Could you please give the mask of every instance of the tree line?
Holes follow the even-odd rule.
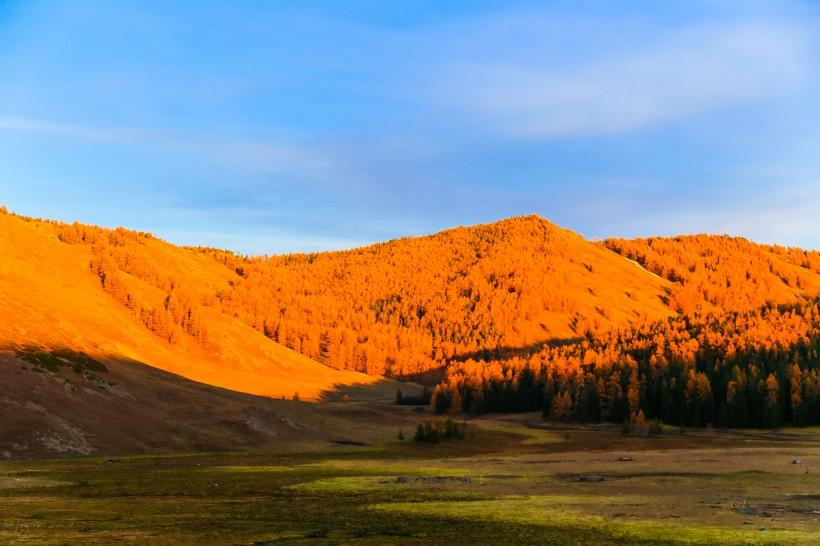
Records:
[[[431,405],[439,412],[500,412],[541,410],[546,417],[587,422],[612,422],[658,420],[671,424],[700,427],[708,425],[731,427],[776,427],[786,424],[803,425],[820,424],[820,300],[781,306],[770,304],[753,311],[686,315],[589,336],[577,343],[558,347],[546,347],[529,358],[486,361],[470,361],[449,366],[446,379],[433,390]]]

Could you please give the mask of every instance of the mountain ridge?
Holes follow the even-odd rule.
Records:
[[[209,346],[207,357],[234,360],[235,376],[255,363],[254,350],[230,351],[245,326],[263,335],[257,339],[297,368],[311,366],[303,357],[336,369],[379,375],[415,375],[467,355],[499,356],[506,349],[524,348],[687,312],[754,309],[765,303],[791,303],[820,293],[820,252],[765,245],[727,236],[700,235],[593,242],[534,213],[473,226],[461,226],[418,237],[405,237],[347,250],[251,257],[208,247],[177,247],[143,232],[64,223],[5,214],[5,221],[17,220],[62,243],[17,260],[47,260],[51,250],[59,263],[88,261],[102,288],[121,303],[145,328],[187,353],[200,354]],[[200,371],[198,379],[226,386]],[[236,380],[228,387],[248,389]]]

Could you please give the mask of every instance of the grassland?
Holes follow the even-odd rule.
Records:
[[[0,463],[0,544],[487,544],[816,544],[820,539],[820,434],[814,429],[766,431],[667,431],[659,437],[624,435],[615,427],[570,427],[543,423],[534,415],[482,418],[469,438],[432,445],[390,439],[368,446],[318,446],[308,453],[245,452],[102,458],[89,457]]]

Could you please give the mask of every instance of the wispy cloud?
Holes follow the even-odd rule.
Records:
[[[241,138],[233,139],[195,133],[183,133],[159,129],[104,127],[31,118],[13,117],[0,117],[0,131],[29,133],[76,140],[122,143],[126,145],[149,146],[191,154],[201,157],[204,162],[222,162],[252,170],[260,174],[275,175],[300,176],[306,181],[322,181],[335,175],[336,165],[330,155],[314,147],[270,140]]]
[[[683,29],[641,46],[639,50],[608,60],[560,68],[550,67],[551,57],[561,56],[560,52],[544,50],[542,63],[464,62],[449,67],[448,85],[441,91],[447,101],[464,109],[483,123],[508,134],[529,137],[558,137],[615,133],[633,130],[726,106],[773,98],[800,88],[808,72],[810,33],[798,24],[772,23],[734,23],[719,25],[702,25]]]
[[[0,117],[0,130],[41,134],[100,141],[134,140],[146,136],[142,131],[122,130],[59,122],[28,118],[14,117]]]

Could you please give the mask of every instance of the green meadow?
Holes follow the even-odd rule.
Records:
[[[0,463],[0,544],[488,544],[817,544],[820,539],[820,437],[814,429],[779,431],[666,431],[660,436],[624,435],[615,427],[567,427],[543,423],[533,415],[477,419],[467,438],[434,444],[392,440],[367,446],[320,447],[301,453],[205,453],[105,458],[89,457]]]

